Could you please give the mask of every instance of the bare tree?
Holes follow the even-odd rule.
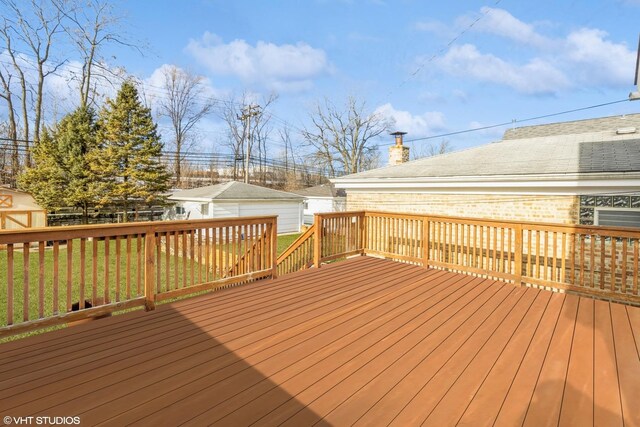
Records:
[[[310,114],[311,125],[303,129],[302,135],[309,145],[315,150],[314,155],[316,161],[323,165],[328,169],[331,176],[336,176],[337,172],[355,173],[365,170],[375,163],[378,156],[377,147],[371,141],[389,129],[390,124],[383,116],[376,113],[367,113],[365,103],[350,95],[342,109],[337,107],[326,98],[323,104],[318,103]]]
[[[204,86],[205,78],[179,68],[175,66],[168,66],[163,71],[163,87],[166,92],[166,96],[159,99],[159,114],[171,120],[175,149],[174,159],[176,186],[181,186],[183,155],[189,151],[193,144],[192,134],[200,121],[211,112],[215,104],[214,100],[202,97],[202,90]]]
[[[453,147],[449,140],[443,139],[439,143],[435,144],[421,145],[412,147],[411,154],[412,160],[416,160],[422,158],[435,156],[447,153],[452,151]]]
[[[0,82],[2,85],[2,91],[0,94],[0,98],[4,99],[6,103],[8,115],[8,119],[2,130],[3,136],[6,137],[11,145],[11,159],[10,176],[16,177],[19,172],[19,146],[17,126],[13,101],[14,96],[12,91],[11,84],[12,74],[7,70],[3,68],[0,68]],[[3,172],[7,171],[6,162],[7,144],[3,144]]]
[[[84,107],[95,104],[95,99],[98,93],[99,80],[117,87],[121,83],[123,70],[118,68],[114,69],[108,65],[103,53],[104,48],[110,45],[118,45],[130,47],[143,54],[142,49],[135,43],[128,41],[123,32],[121,26],[123,19],[114,12],[112,3],[106,0],[74,0],[73,6],[68,6],[67,2],[72,0],[55,0],[54,4],[63,15],[67,18],[64,27],[71,41],[75,46],[82,59],[82,67],[78,76],[74,76],[78,81],[78,86],[80,105]]]
[[[21,93],[24,139],[27,150],[26,163],[30,165],[29,143],[30,139],[30,129],[27,102],[28,96],[33,95],[33,110],[34,114],[33,129],[33,139],[36,143],[39,139],[42,119],[44,88],[45,79],[50,75],[55,73],[66,61],[65,59],[52,60],[52,48],[58,36],[63,30],[63,20],[64,16],[60,8],[45,0],[30,0],[27,8],[23,2],[17,3],[13,0],[1,0],[3,7],[4,19],[0,33],[5,43],[5,49],[8,53],[19,78]],[[28,65],[18,59],[20,52],[16,49],[25,49],[32,58]],[[29,82],[24,69],[31,66],[34,70],[36,75],[33,83]],[[64,8],[68,3],[62,1],[58,4]]]

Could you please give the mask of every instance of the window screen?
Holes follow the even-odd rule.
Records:
[[[632,210],[597,210],[598,216],[598,225],[607,226],[612,226],[635,227],[640,228],[640,211]]]
[[[205,204],[201,204],[201,215],[204,216],[208,216],[209,214],[209,204],[207,203]]]

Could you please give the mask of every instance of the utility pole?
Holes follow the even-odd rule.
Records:
[[[251,104],[243,109],[243,114],[237,118],[244,123],[244,130],[245,152],[245,167],[244,182],[249,184],[249,171],[250,159],[251,139],[252,135],[251,128],[251,118],[260,114],[260,105]]]

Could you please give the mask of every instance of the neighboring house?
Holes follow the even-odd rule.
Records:
[[[32,196],[27,193],[4,187],[0,187],[0,229],[16,229],[36,227],[43,227],[47,225],[46,218],[46,211],[38,205]]]
[[[333,184],[325,184],[294,191],[292,192],[304,197],[304,224],[312,224],[314,220],[314,214],[318,213],[335,212],[344,211],[346,206],[346,194],[344,189],[336,189]]]
[[[460,151],[363,172],[334,179],[335,187],[347,190],[347,209],[352,210],[368,209],[392,211],[411,211],[439,215],[579,224],[614,225],[640,227],[640,114],[523,127],[507,130],[501,141]],[[391,150],[406,149],[401,140]]]
[[[185,190],[176,191],[168,198],[176,204],[167,210],[165,215],[165,219],[188,219],[221,218],[272,215],[278,215],[278,233],[285,233],[300,232],[303,218],[303,197],[296,194],[270,189],[254,185],[233,181],[225,183]]]

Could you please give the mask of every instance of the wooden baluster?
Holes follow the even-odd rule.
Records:
[[[569,245],[570,243],[569,256],[570,260],[569,267],[569,272],[570,276],[569,283],[571,284],[575,284],[575,255],[576,257],[575,248],[575,242],[577,235],[576,233],[571,233],[570,238]]]
[[[126,265],[126,296],[127,300],[131,299],[131,251],[132,247],[131,240],[131,235],[126,235],[126,260],[125,258]]]
[[[116,269],[115,273],[116,289],[116,302],[120,302],[121,280],[121,236],[116,236],[115,244],[116,246],[116,259],[115,263]]]
[[[605,255],[606,251],[606,244],[605,240],[607,240],[602,236],[600,236],[600,289],[604,289],[604,274],[606,267]],[[595,273],[595,267],[592,263],[591,268]],[[593,236],[590,237],[593,238]]]
[[[616,278],[616,271],[617,265],[616,261],[617,253],[617,238],[611,236],[611,279],[610,290],[615,292]]]
[[[581,233],[580,238],[580,280],[581,286],[585,287],[585,279],[584,275],[585,267],[585,235]]]
[[[197,262],[198,268],[198,282],[199,284],[203,283],[202,276],[202,240],[203,230],[198,228],[197,232],[198,252],[197,256],[198,264]]]
[[[187,288],[187,268],[188,260],[187,249],[188,251],[187,242],[187,231],[185,230],[181,232],[182,256],[182,275],[181,288]]]
[[[532,253],[532,230],[528,229],[527,232],[527,274],[531,277],[533,277]]]
[[[53,241],[53,290],[52,311],[54,315],[59,314],[59,241]]]
[[[639,263],[639,253],[640,239],[636,238],[634,241],[634,255],[633,278],[633,291],[634,295],[638,295],[638,282],[640,274]]]
[[[195,230],[190,230],[190,257],[191,255],[190,264],[190,265],[191,286],[194,286],[196,282],[195,279]]]
[[[136,239],[137,241],[137,289],[137,296],[143,295],[143,256],[142,252],[143,246],[142,235],[138,234]]]
[[[539,280],[542,276],[540,273],[540,230],[536,230],[536,248],[535,263],[536,269],[535,267],[536,272],[534,277]]]
[[[29,252],[31,249],[31,244],[28,242],[22,244],[22,267],[24,271],[22,281],[22,320],[25,322],[29,320],[29,272],[30,268],[29,261]]]
[[[595,288],[596,261],[596,236],[592,234],[588,237],[591,242],[590,249],[591,253],[589,259],[590,259],[589,270],[589,275],[591,279],[591,287]],[[600,272],[601,274],[600,279],[601,283],[604,279],[604,269],[600,267]],[[604,267],[604,258],[602,258],[602,267]],[[604,254],[604,252],[601,253]]]
[[[171,288],[170,274],[171,272],[171,243],[170,245],[171,237],[171,233],[166,231],[165,236],[165,246],[164,244],[165,252],[165,291],[169,291]]]
[[[79,301],[79,309],[85,309],[85,288],[86,266],[86,238],[80,238],[80,278]]]
[[[626,293],[626,288],[627,288],[626,284],[627,276],[627,238],[623,238],[622,241],[622,261],[621,270],[622,268],[621,289],[622,293]]]
[[[11,244],[7,244],[7,325],[12,325],[14,318],[14,245],[10,243]]]
[[[39,256],[38,259],[39,264],[38,273],[38,312],[39,318],[44,318],[45,294],[45,275],[44,271],[45,255],[45,242],[41,240],[38,244],[38,252]]]
[[[557,281],[557,232],[554,231],[552,235],[553,237],[553,249],[552,247],[553,255],[551,277],[552,282],[553,281]]]
[[[560,282],[565,283],[566,283],[566,250],[567,238],[567,234],[566,232],[562,232],[561,263],[561,273]]]
[[[547,230],[545,230],[544,233],[544,273],[543,277],[546,281],[548,277],[549,261],[548,263],[549,253],[549,234]]]
[[[211,280],[210,277],[210,259],[211,255],[210,248],[210,237],[209,228],[206,228],[205,231],[205,238],[204,236],[205,242],[205,281],[208,282]],[[246,241],[246,237],[245,235],[245,239]]]
[[[161,295],[162,291],[162,279],[161,281],[162,273],[162,233],[158,232],[157,235],[155,244],[156,256],[156,293]]]
[[[97,263],[98,259],[98,248],[97,246],[98,242],[98,238],[93,238],[92,241],[92,303],[93,307],[98,305],[97,297],[98,283],[98,267]]]
[[[110,304],[110,273],[109,269],[110,265],[110,246],[109,237],[105,237],[104,242],[104,300],[104,304]]]
[[[67,254],[67,272],[66,283],[67,287],[66,292],[66,311],[69,312],[72,310],[72,291],[73,269],[73,240],[67,240],[66,246]]]

